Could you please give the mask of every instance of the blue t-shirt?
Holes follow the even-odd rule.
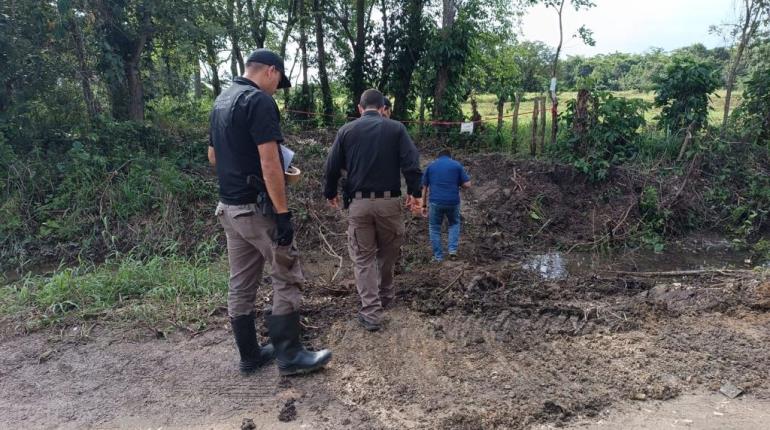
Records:
[[[456,205],[460,203],[459,187],[464,183],[470,180],[462,165],[448,156],[441,156],[427,167],[424,174],[422,184],[429,187],[429,202],[441,205]]]

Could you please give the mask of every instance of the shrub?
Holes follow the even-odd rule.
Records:
[[[639,129],[645,125],[644,112],[649,108],[649,104],[640,99],[630,99],[614,96],[609,93],[601,92],[592,97],[582,90],[579,100],[570,100],[567,104],[567,109],[563,116],[564,125],[562,137],[555,150],[559,156],[572,164],[595,180],[605,179],[611,166],[617,165],[635,157],[639,149],[638,141]]]
[[[662,73],[653,78],[656,93],[654,105],[662,108],[659,118],[659,126],[673,134],[693,124],[693,131],[699,129],[707,123],[710,97],[721,85],[717,66],[713,63],[702,61],[686,55],[678,55],[673,57]]]
[[[770,61],[765,60],[754,70],[749,78],[745,83],[745,89],[743,95],[743,102],[733,113],[733,120],[736,130],[741,137],[757,144],[770,145]]]

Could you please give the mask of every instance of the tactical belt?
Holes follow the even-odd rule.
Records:
[[[398,197],[401,195],[401,191],[379,191],[371,192],[363,191],[358,191],[354,193],[354,199],[377,199],[382,198],[386,199]]]

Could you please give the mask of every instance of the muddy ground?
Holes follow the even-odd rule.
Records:
[[[770,278],[763,270],[707,270],[686,275],[622,273],[599,266],[551,280],[525,267],[528,254],[556,249],[567,251],[616,241],[633,232],[641,216],[637,207],[639,189],[651,179],[622,171],[611,185],[593,186],[567,167],[540,163],[507,161],[495,156],[461,156],[474,178],[475,188],[464,197],[464,244],[458,261],[430,264],[425,221],[407,217],[407,239],[397,273],[398,301],[381,333],[366,333],[355,322],[357,299],[345,247],[344,218],[317,202],[318,175],[307,174],[304,187],[293,191],[298,207],[298,233],[309,281],[304,294],[305,337],[308,345],[333,349],[333,362],[324,372],[301,378],[280,378],[272,365],[250,378],[237,374],[237,358],[225,316],[213,315],[207,332],[176,332],[160,338],[155,331],[107,321],[83,321],[29,334],[19,333],[12,317],[3,320],[0,345],[0,428],[196,428],[429,429],[649,428],[682,425],[692,428],[763,428],[770,405]],[[669,207],[692,207],[688,196],[675,191]],[[732,401],[718,392],[729,383],[742,392]]]

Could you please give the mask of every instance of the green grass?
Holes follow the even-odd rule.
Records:
[[[78,267],[60,269],[51,275],[29,275],[16,282],[0,287],[0,316],[23,316],[29,329],[75,320],[102,318],[141,322],[153,328],[170,325],[175,327],[192,325],[196,331],[206,325],[206,318],[226,303],[228,272],[226,264],[192,260],[179,257],[155,257],[145,260],[127,257],[119,261],[109,261],[102,265],[85,264]]]
[[[491,124],[495,125],[497,115],[496,96],[492,94],[477,95],[478,109],[482,117]],[[519,109],[519,127],[528,126],[531,122],[534,99],[539,95],[535,93],[525,93]],[[724,102],[725,90],[719,90],[711,99],[711,110],[709,118],[712,124],[720,124],[724,108]],[[639,98],[650,103],[654,102],[655,92],[621,91],[612,92],[615,96],[629,98]],[[559,96],[559,112],[566,110],[567,101],[576,98],[577,92],[561,92]],[[742,100],[740,91],[733,91],[731,110],[736,108]],[[651,122],[661,111],[657,108],[652,108],[646,112],[646,119]],[[462,106],[464,114],[469,117],[472,112],[470,102],[466,102]],[[513,111],[512,103],[510,102],[505,105],[504,115],[511,115]],[[546,114],[550,118],[550,101],[547,99]],[[511,118],[504,118],[504,122],[511,123]]]

